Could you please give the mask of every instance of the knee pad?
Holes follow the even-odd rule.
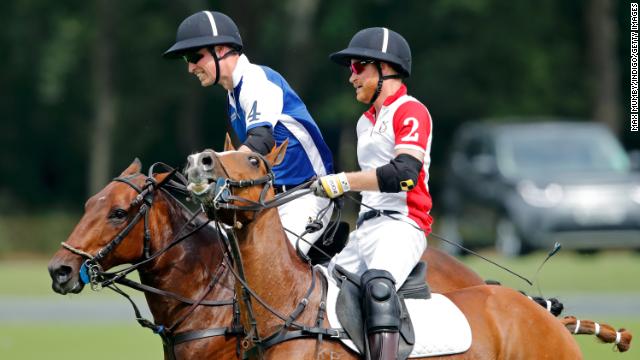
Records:
[[[361,287],[363,291],[363,308],[367,333],[378,332],[397,332],[400,328],[400,322],[401,308],[399,299],[395,289],[395,281],[392,275],[388,272],[384,270],[370,269],[363,274],[361,278]]]

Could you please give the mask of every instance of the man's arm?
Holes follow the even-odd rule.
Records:
[[[431,120],[427,110],[423,105],[417,102],[407,102],[398,108],[394,116],[393,122],[395,137],[395,145],[394,158],[387,164],[372,170],[323,176],[314,187],[314,192],[319,196],[328,196],[332,198],[339,196],[348,191],[376,191],[392,193],[412,190],[416,184],[430,142],[431,126]]]
[[[250,152],[256,152],[262,155],[265,155],[269,153],[275,145],[275,140],[272,132],[272,128],[268,126],[260,126],[249,129],[247,133],[247,139],[243,145],[238,149],[239,151]]]
[[[265,79],[255,78],[251,78],[246,80],[241,91],[239,101],[245,113],[244,119],[247,131],[247,138],[244,144],[237,150],[248,152],[257,152],[263,155],[271,151],[275,143],[273,135],[273,130],[279,120],[282,116],[283,105],[283,94],[282,89]]]
[[[409,162],[402,162],[402,165],[398,167],[393,161],[386,165],[372,170],[345,173],[350,186],[350,191],[381,191],[380,183],[384,183],[388,180],[399,179],[412,179],[415,184],[416,180],[423,163],[423,153],[419,151],[410,149],[399,149],[395,151],[395,160],[401,155],[410,156]],[[387,171],[379,171],[383,168],[388,169]],[[394,191],[385,191],[388,192],[399,192],[400,190]],[[381,175],[386,179],[381,181]],[[383,192],[387,188],[383,186]],[[399,188],[400,182],[397,182]]]

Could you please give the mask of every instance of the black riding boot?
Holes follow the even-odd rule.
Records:
[[[396,360],[397,358],[399,342],[399,332],[377,332],[377,333],[368,333],[369,350],[370,358],[373,360]]]
[[[395,281],[392,275],[388,271],[374,269],[370,269],[363,274],[361,278],[361,284],[363,291],[363,307],[365,318],[365,324],[368,336],[369,352],[371,360],[393,360],[397,359],[399,336],[401,307],[399,299],[395,290]]]

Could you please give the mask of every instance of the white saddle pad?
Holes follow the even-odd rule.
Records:
[[[465,316],[452,301],[440,294],[432,294],[432,298],[427,300],[419,299],[404,299],[411,317],[415,334],[415,344],[409,358],[437,356],[461,353],[466,351],[470,348],[472,339],[471,329]],[[331,327],[338,328],[342,327],[338,319],[335,309],[339,290],[333,277],[328,276],[326,268],[317,266],[328,279],[327,308],[328,319]],[[359,352],[351,340],[340,340],[354,352]]]

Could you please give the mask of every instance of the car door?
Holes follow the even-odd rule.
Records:
[[[493,243],[497,208],[496,200],[498,196],[499,185],[497,182],[498,176],[492,139],[489,131],[476,131],[465,140],[455,161],[454,170],[457,174],[460,195],[459,222],[460,233],[465,243],[472,245],[489,245]]]

